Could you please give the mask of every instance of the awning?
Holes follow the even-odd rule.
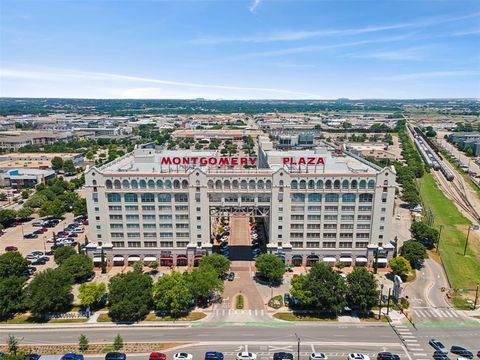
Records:
[[[124,260],[124,256],[114,256],[113,259],[114,262],[123,262]]]
[[[325,262],[336,262],[336,258],[334,257],[324,257],[323,260]]]
[[[186,259],[189,257],[187,255],[179,254],[178,256],[177,254],[177,259]]]
[[[277,257],[284,260],[285,259],[285,255],[279,254],[278,253]]]
[[[159,259],[164,260],[172,260],[173,257],[170,255],[166,256],[161,256],[161,258]],[[181,257],[180,255],[179,257]]]
[[[145,256],[144,259],[144,261],[149,262],[157,261],[157,258],[154,256]]]
[[[302,255],[293,255],[292,258],[292,260],[301,260],[303,259]]]
[[[312,260],[318,260],[319,258],[319,256],[317,255],[309,255],[308,254],[307,259]]]
[[[368,262],[367,258],[363,257],[357,257],[355,260],[355,262],[364,263]]]
[[[389,261],[385,258],[378,258],[378,263],[385,264],[389,263],[387,262]]]
[[[93,260],[94,263],[97,263],[102,261],[102,258],[100,257],[94,257]]]
[[[140,257],[138,256],[129,256],[128,258],[128,262],[131,262],[140,261]]]
[[[352,258],[350,257],[340,257],[340,262],[352,262]]]
[[[201,259],[205,256],[201,255],[196,255],[195,254],[194,259]]]

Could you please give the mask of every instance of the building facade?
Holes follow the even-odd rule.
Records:
[[[393,167],[380,168],[355,155],[324,147],[313,150],[295,151],[277,151],[267,138],[258,138],[258,158],[225,157],[214,151],[168,150],[140,148],[99,168],[93,167],[86,173],[87,201],[91,234],[88,249],[97,262],[102,248],[112,264],[139,261],[159,261],[161,265],[194,265],[199,258],[212,251],[214,230],[218,219],[239,214],[263,219],[268,251],[275,253],[289,264],[308,266],[317,261],[333,264],[340,262],[350,265],[371,265],[375,256],[380,257],[379,264],[385,264],[392,255],[391,228],[395,190],[395,171]],[[247,165],[255,165],[254,169],[245,169]]]

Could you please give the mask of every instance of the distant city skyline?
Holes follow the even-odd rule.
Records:
[[[0,6],[0,97],[34,97],[176,99],[194,98],[217,99],[331,99],[340,98],[363,99],[374,98],[401,99],[424,98],[480,98],[480,1],[352,1],[296,1],[256,0],[210,1],[206,0],[154,1],[24,1],[2,0]]]

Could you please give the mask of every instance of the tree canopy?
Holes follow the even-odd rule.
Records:
[[[419,242],[412,240],[404,242],[404,243],[400,250],[400,255],[409,261],[412,268],[416,268],[423,263],[424,260],[427,256],[426,247]]]
[[[354,310],[357,310],[364,314],[368,313],[374,305],[375,306],[378,302],[379,296],[379,292],[377,289],[377,282],[373,274],[369,272],[366,268],[360,267],[354,269],[354,271],[347,275],[347,285],[346,300],[349,307]]]
[[[163,276],[155,283],[153,293],[155,306],[157,310],[167,313],[175,317],[177,317],[186,312],[193,306],[193,295],[189,288],[186,276],[178,272],[174,271],[171,273]]]
[[[389,266],[391,269],[393,274],[396,275],[400,276],[404,281],[406,277],[412,270],[412,268],[409,261],[405,258],[402,256],[397,256],[389,261]]]
[[[57,265],[61,266],[65,260],[66,260],[70,257],[77,254],[77,253],[74,247],[66,246],[56,249],[54,253],[54,260]]]
[[[16,312],[23,309],[24,305],[24,293],[23,289],[26,279],[25,277],[17,276],[12,275],[7,277],[0,277],[0,319],[8,318],[9,317]]]
[[[261,277],[262,277],[271,282],[277,281],[281,280],[285,272],[285,265],[283,261],[278,257],[274,254],[260,254],[256,260],[255,265]]]
[[[91,306],[99,303],[102,298],[106,292],[106,285],[103,283],[88,282],[90,283],[84,283],[80,285],[78,298],[79,297],[82,306]]]
[[[6,252],[0,256],[0,278],[5,278],[11,276],[21,276],[27,270],[28,264],[27,260],[18,252]]]
[[[217,273],[219,277],[229,270],[230,266],[230,260],[223,256],[219,254],[213,253],[213,254],[206,256],[200,260],[199,266],[201,267],[208,266],[212,267]]]
[[[200,300],[206,299],[210,297],[213,293],[221,293],[223,290],[223,282],[219,275],[217,270],[210,266],[203,265],[198,268],[194,269],[187,275],[187,279],[191,294],[192,294],[195,299]]]
[[[75,282],[79,282],[88,278],[92,274],[93,268],[93,263],[90,257],[84,254],[74,254],[63,261],[60,267],[64,270],[69,274],[70,274]]]

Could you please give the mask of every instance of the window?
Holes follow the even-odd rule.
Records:
[[[96,215],[95,220],[99,221],[101,219],[99,218],[101,217],[97,216]],[[112,219],[112,217],[109,218]],[[120,214],[120,216],[121,216],[121,215]]]
[[[352,229],[354,228],[354,224],[341,224],[340,227],[340,229]]]
[[[112,241],[112,243],[113,247],[118,248],[123,248],[125,247],[125,243],[123,241],[119,242],[121,241]]]
[[[176,220],[188,220],[188,215],[184,214],[176,214],[175,216]]]
[[[290,235],[291,238],[303,238],[303,233],[291,232]]]
[[[183,248],[187,247],[189,243],[188,241],[178,241],[176,242],[178,247]]]
[[[171,195],[169,194],[158,194],[158,201],[161,202],[171,202]]]
[[[345,194],[342,194],[342,202],[347,202],[354,203],[356,199],[356,198],[355,194],[349,193]]]
[[[279,207],[278,210],[279,212],[283,212],[283,207]]]
[[[156,224],[154,223],[144,223],[143,226],[144,229],[154,229],[156,228]]]
[[[140,238],[140,233],[138,232],[128,232],[127,235],[128,238]]]
[[[292,245],[292,248],[302,248],[303,246],[303,242],[292,241],[290,244]]]
[[[171,206],[167,206],[163,205],[165,206],[158,206],[158,210],[161,211],[171,211],[172,209],[172,207]]]
[[[343,211],[355,211],[355,206],[342,206],[341,209]]]
[[[175,194],[174,196],[175,202],[188,202],[188,194]]]
[[[155,211],[155,206],[153,205],[143,205],[142,208],[143,211]]]
[[[189,228],[189,224],[185,223],[178,223],[177,225],[176,223],[176,228],[179,229],[187,229]],[[201,229],[201,225],[197,225],[197,229]]]
[[[138,206],[136,205],[126,205],[125,208],[126,211],[138,211]]]
[[[305,200],[305,194],[299,193],[292,193],[291,196],[291,201],[294,202],[304,202]]]
[[[308,220],[315,221],[320,221],[321,219],[321,215],[308,215],[307,218]]]
[[[360,220],[369,220],[370,222],[371,218],[371,215],[358,215],[357,219]]]
[[[173,247],[173,242],[171,241],[160,241],[160,247],[164,248]],[[185,246],[186,248],[186,245]]]
[[[291,187],[292,189],[296,189],[298,188],[298,184],[297,180],[292,180],[291,183]]]
[[[356,248],[366,248],[368,246],[368,242],[356,242],[355,245]]]
[[[385,217],[381,217],[380,220],[382,222],[386,221],[385,220]]]
[[[320,224],[307,224],[307,229],[320,229]]]
[[[156,238],[157,236],[155,232],[144,232],[143,234],[144,238]]]
[[[145,189],[147,185],[145,179],[144,181],[143,179],[139,181],[139,186],[141,189]]]
[[[354,215],[346,215],[342,214],[341,217],[341,221],[354,221],[354,217],[355,219]]]
[[[348,238],[346,239],[350,238],[353,238],[353,233],[340,233],[340,238],[343,239]]]
[[[94,210],[95,212],[99,212],[99,207],[95,207]]]
[[[321,211],[321,206],[308,206],[308,211],[311,212],[316,212]]]
[[[326,211],[333,212],[337,212],[338,210],[338,206],[325,206],[324,209]]]
[[[122,209],[123,208],[119,205],[110,205],[109,208],[110,211],[121,211]],[[99,208],[94,208],[97,209]]]
[[[370,206],[360,206],[359,205],[358,210],[364,212],[371,211],[372,209],[372,207]]]
[[[336,237],[336,233],[323,233],[323,238],[328,239],[335,239]]]
[[[324,224],[323,227],[325,229],[329,229],[334,230],[332,229],[337,229],[337,224]]]
[[[366,180],[361,180],[359,183],[359,189],[366,189]]]
[[[292,206],[291,209],[292,212],[304,212],[305,208],[304,206]]]
[[[381,210],[381,212],[384,212],[382,213],[386,212],[386,208],[382,207]]]
[[[172,228],[173,226],[173,224],[171,223],[160,223],[159,226],[160,229],[165,229]]]
[[[324,220],[327,221],[337,221],[338,217],[337,215],[324,215]]]
[[[352,242],[339,242],[339,248],[352,248]]]
[[[311,202],[321,202],[321,194],[314,193],[312,194],[308,194],[308,201]]]
[[[138,202],[138,198],[137,194],[131,193],[125,193],[124,196],[124,201],[127,202]]]
[[[323,242],[322,245],[323,248],[335,248],[336,244],[335,242]]]
[[[122,220],[122,215],[110,215],[109,218],[110,216],[110,220]],[[99,220],[98,218],[97,220]]]
[[[128,247],[137,248],[141,247],[141,242],[128,241]]]
[[[199,212],[201,211],[201,207],[196,207],[196,211]]]
[[[170,220],[172,219],[172,215],[170,214],[161,214],[160,216],[159,214],[159,219],[162,220]]]
[[[143,220],[155,220],[156,216],[153,214],[143,214],[142,217]]]
[[[137,214],[127,214],[126,217],[127,220],[137,220],[139,219],[139,215]]]
[[[339,196],[338,194],[330,193],[329,193],[325,195],[325,202],[338,202]]]
[[[373,194],[362,193],[359,197],[359,202],[361,203],[365,203],[365,202],[369,203],[373,201]]]
[[[370,224],[357,224],[357,228],[358,230],[363,229],[368,229],[366,230],[370,229]]]
[[[291,224],[290,227],[292,229],[304,229],[304,224]]]
[[[176,205],[175,207],[175,211],[188,211],[188,206],[186,205]]]
[[[356,233],[356,238],[359,239],[368,239],[370,235],[369,233]]]
[[[349,188],[349,184],[348,180],[343,180],[342,183],[342,189],[347,189]]]
[[[110,234],[111,238],[123,238],[124,236],[124,234],[120,232],[111,232]]]
[[[111,193],[107,194],[107,201],[110,202],[121,202],[121,198],[120,194],[116,193]]]
[[[374,189],[375,187],[375,181],[373,180],[369,180],[368,183],[368,189]]]
[[[145,193],[141,194],[141,202],[144,203],[151,203],[155,202],[155,197],[153,193]]]
[[[187,232],[176,232],[176,237],[179,238],[187,238],[189,237],[189,233]],[[200,234],[199,234],[200,236],[202,235]]]
[[[160,238],[169,238],[173,237],[173,233],[171,232],[160,232],[159,234]]]
[[[379,229],[381,231],[385,230],[384,229],[384,226],[380,226]]]
[[[111,229],[121,229],[123,228],[123,224],[111,223],[110,226]]]
[[[157,242],[155,241],[144,241],[144,247],[153,248],[153,247],[157,247]]]
[[[197,216],[196,219],[197,221],[201,221],[201,216]]]
[[[306,248],[319,248],[320,246],[320,242],[313,242],[307,241],[306,244]]]
[[[302,220],[303,222],[304,218],[304,215],[291,215],[291,220]]]

